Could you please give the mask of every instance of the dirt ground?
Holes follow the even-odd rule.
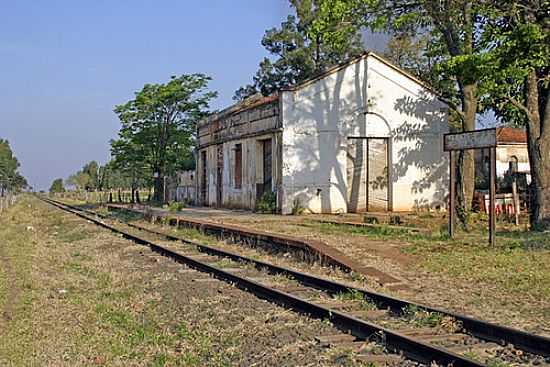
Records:
[[[487,246],[484,218],[473,218],[473,231],[460,233],[455,240],[449,240],[444,233],[446,220],[443,215],[429,213],[407,216],[405,224],[433,230],[433,235],[412,234],[402,231],[394,231],[391,227],[382,225],[375,228],[360,228],[322,223],[318,220],[349,221],[361,221],[358,215],[335,216],[324,215],[285,216],[258,214],[242,211],[193,208],[186,208],[178,214],[220,223],[234,224],[269,232],[287,234],[323,241],[365,265],[374,267],[402,281],[398,287],[381,286],[366,279],[361,283],[369,288],[434,306],[452,310],[542,335],[550,336],[550,233],[535,234],[500,223],[496,249]],[[306,269],[305,265],[293,264],[299,268]]]
[[[324,349],[314,341],[314,337],[338,333],[329,323],[305,317],[268,303],[227,284],[186,268],[165,258],[153,255],[149,250],[112,234],[70,214],[65,213],[31,197],[25,197],[0,218],[0,366],[271,366],[355,365],[347,351]]]

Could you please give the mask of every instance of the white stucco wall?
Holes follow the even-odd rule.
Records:
[[[325,77],[294,90],[282,92],[281,101],[283,127],[282,150],[282,213],[290,213],[296,200],[311,212],[346,212],[348,183],[346,174],[348,137],[388,137],[390,150],[390,210],[412,210],[416,206],[442,206],[447,192],[448,160],[442,150],[442,134],[447,131],[447,112],[440,110],[446,106],[418,83],[390,67],[373,56],[369,56]]]

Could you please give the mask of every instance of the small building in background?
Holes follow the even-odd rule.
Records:
[[[166,188],[167,190],[167,200],[170,202],[174,201],[181,202],[192,205],[196,205],[196,177],[195,170],[182,170],[184,171],[179,171],[173,176],[167,178]]]
[[[507,215],[516,214],[516,205],[519,211],[528,209],[529,203],[529,193],[528,186],[531,181],[526,131],[523,129],[507,127],[498,127],[497,132],[496,163],[497,186],[496,209],[497,214]],[[474,202],[474,206],[488,213],[489,188],[490,166],[490,153],[489,149],[483,149],[475,151],[476,176],[476,193]],[[514,182],[515,188],[516,198],[514,198]]]
[[[210,116],[198,125],[197,196],[199,205],[233,208],[254,209],[259,201],[268,193],[275,193],[277,210],[285,215],[291,213],[298,207],[313,213],[333,213],[379,211],[408,211],[421,208],[438,208],[446,206],[448,182],[448,157],[443,151],[443,136],[448,130],[448,108],[431,89],[413,76],[373,53],[369,52],[347,63],[330,69],[317,77],[268,97],[251,98]]]
[[[497,132],[496,163],[496,171],[499,187],[504,189],[511,185],[512,176],[514,175],[521,180],[524,186],[530,183],[530,169],[527,142],[527,135],[524,129],[505,127],[498,127]],[[476,164],[476,176],[480,182],[478,182],[479,188],[488,187],[489,171],[489,149],[476,150],[475,156]]]

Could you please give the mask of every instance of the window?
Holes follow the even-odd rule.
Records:
[[[235,153],[234,178],[234,185],[235,189],[241,189],[242,185],[242,144],[236,144],[234,149]]]

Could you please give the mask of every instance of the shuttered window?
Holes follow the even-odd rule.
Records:
[[[237,189],[241,189],[242,185],[242,144],[236,144],[235,147],[235,153],[234,180],[234,187]]]

